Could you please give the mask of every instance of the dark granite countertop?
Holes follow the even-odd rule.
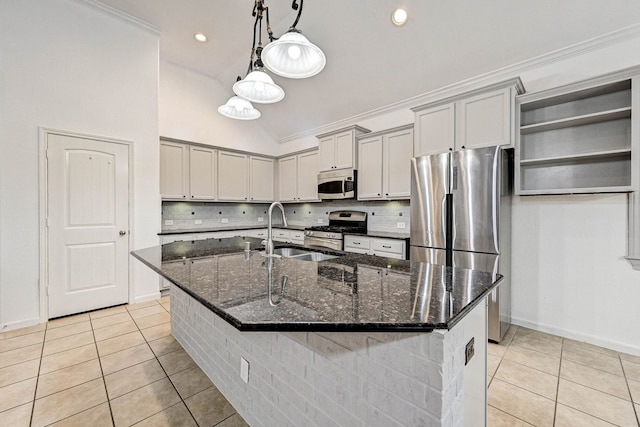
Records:
[[[338,256],[326,261],[305,261],[294,258],[266,258],[258,250],[244,251],[246,241],[253,248],[261,248],[259,239],[247,237],[176,242],[154,247],[132,251],[132,255],[179,287],[240,330],[283,331],[428,331],[436,329],[450,329],[501,281],[502,276],[483,272],[373,256],[331,251],[313,250]],[[295,247],[296,245],[275,242],[276,247]]]

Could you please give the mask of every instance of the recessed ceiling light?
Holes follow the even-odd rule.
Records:
[[[207,36],[202,33],[196,33],[195,35],[194,33],[194,38],[199,42],[204,43],[208,41],[208,40]]]
[[[408,19],[408,15],[406,10],[402,8],[397,8],[392,12],[391,19],[393,24],[397,26],[402,26],[406,23]]]

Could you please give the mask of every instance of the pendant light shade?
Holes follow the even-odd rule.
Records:
[[[278,75],[289,78],[307,78],[319,73],[324,67],[326,63],[326,58],[322,50],[312,43],[297,29],[292,28],[278,39],[266,45],[262,52],[262,60],[264,64],[269,70]]]
[[[254,108],[250,102],[237,96],[233,96],[223,105],[218,108],[218,112],[223,115],[230,118],[242,120],[251,120],[259,118],[262,114]]]
[[[250,101],[258,103],[274,103],[283,99],[285,95],[284,90],[273,82],[270,76],[265,73],[262,69],[258,69],[251,72],[243,79],[236,82],[233,86],[233,90],[238,96]]]

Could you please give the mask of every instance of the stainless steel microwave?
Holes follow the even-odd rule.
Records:
[[[357,171],[352,169],[346,169],[327,172],[322,172],[318,174],[318,197],[323,200],[332,199],[351,199],[356,197],[356,181]]]

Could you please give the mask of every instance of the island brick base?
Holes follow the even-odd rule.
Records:
[[[463,398],[465,363],[464,319],[450,331],[435,331],[430,333],[384,332],[240,332],[176,286],[171,287],[171,323],[173,335],[248,423],[252,426],[330,426],[462,426],[465,409]],[[249,381],[246,385],[240,375],[241,357],[250,362]],[[484,425],[483,420],[477,419],[476,425]],[[486,381],[486,367],[482,374]]]

